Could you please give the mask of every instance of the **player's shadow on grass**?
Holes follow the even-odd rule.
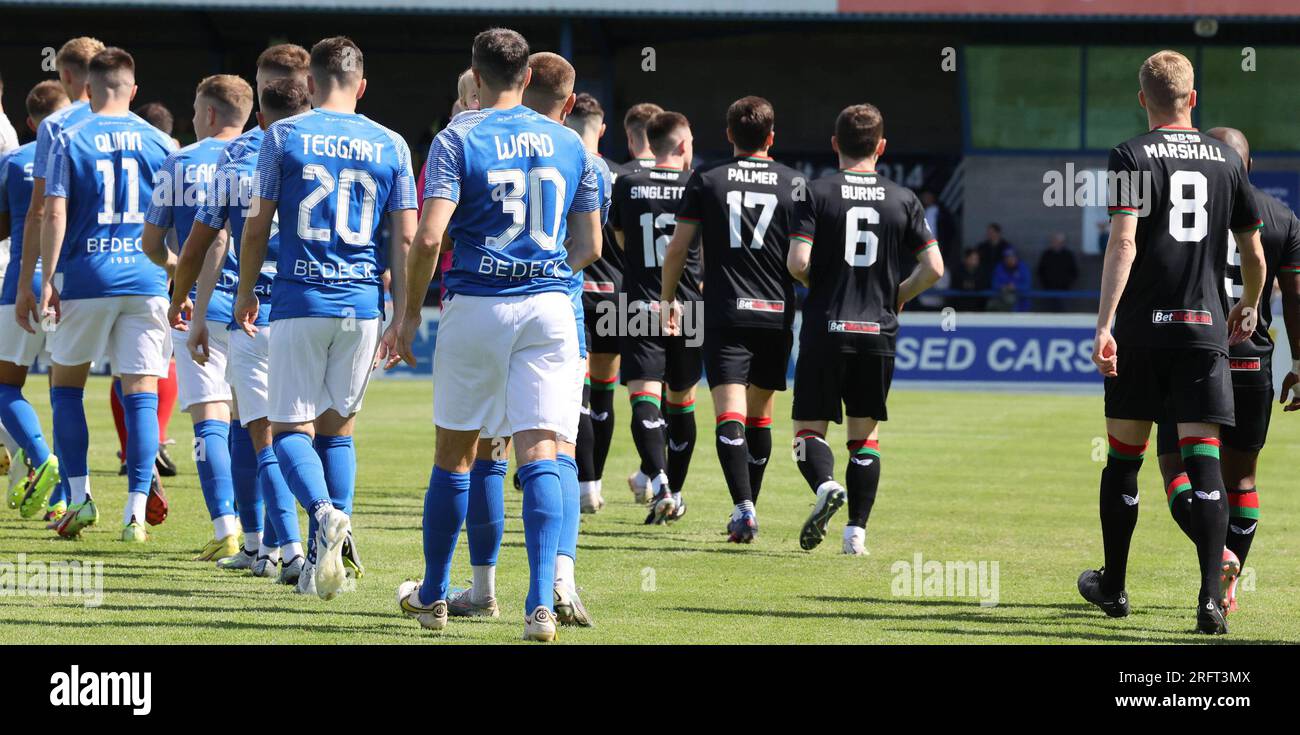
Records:
[[[1190,627],[1184,632],[1143,628],[1124,628],[1138,633],[1150,632],[1158,635],[1123,635],[1075,630],[1059,631],[1019,629],[1014,631],[980,630],[965,628],[924,628],[920,627],[906,628],[885,628],[894,632],[936,634],[945,634],[957,636],[1001,636],[1038,637],[1060,639],[1075,643],[1097,641],[1142,644],[1156,643],[1226,645],[1239,644],[1262,645],[1295,645],[1291,642],[1262,639],[1253,639],[1229,636],[1208,636],[1196,634]]]
[[[899,604],[925,607],[936,606],[969,607],[975,604],[968,599],[947,599],[904,597],[881,598],[877,597],[859,597],[820,595],[803,596],[802,598],[820,602],[863,604]],[[1038,608],[1061,610],[1089,611],[1091,607],[1083,603],[1039,603],[999,602],[993,609]],[[1143,609],[1182,611],[1183,607],[1164,605],[1143,605]],[[1089,617],[1094,615],[1083,615],[1077,612],[1072,614]]]
[[[638,546],[622,544],[616,546],[585,544],[580,542],[579,549],[585,551],[643,552],[652,553],[676,552],[687,553],[706,553],[738,556],[789,558],[789,554],[784,552],[768,551],[762,551],[744,547],[740,545],[716,546],[705,545],[697,546]],[[502,547],[524,548],[524,544],[519,542],[503,542]]]

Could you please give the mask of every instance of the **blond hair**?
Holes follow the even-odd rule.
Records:
[[[197,87],[196,94],[212,102],[223,122],[234,125],[242,125],[249,117],[253,104],[253,92],[251,86],[239,76],[228,74],[220,74],[210,76],[202,80]]]
[[[57,69],[68,69],[84,76],[88,72],[89,62],[97,54],[105,49],[105,45],[97,39],[89,37],[78,37],[65,42],[56,55],[55,60]]]
[[[1149,108],[1162,113],[1176,112],[1187,106],[1194,86],[1194,69],[1188,58],[1176,51],[1162,50],[1147,58],[1141,68],[1139,75],[1140,87]]]

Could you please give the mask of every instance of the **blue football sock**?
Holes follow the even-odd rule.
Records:
[[[559,453],[557,459],[562,496],[562,521],[557,553],[576,560],[581,508],[580,503],[581,496],[576,459],[570,455]]]
[[[351,516],[352,511],[356,472],[356,458],[353,440],[351,436],[316,435],[314,442],[314,447],[321,460],[331,500],[336,508]]]
[[[127,437],[126,453],[128,492],[148,494],[152,482],[155,462],[159,450],[158,395],[150,391],[123,395],[122,400]]]
[[[257,478],[257,486],[259,494],[263,499],[264,514],[263,529],[261,540],[262,546],[269,549],[273,548],[277,548],[282,545],[279,540],[279,536],[275,529],[275,524],[272,518],[272,513],[269,507],[266,507],[265,498],[267,494],[263,487],[263,481],[260,471]]]
[[[505,520],[504,501],[504,481],[508,463],[504,460],[480,460],[475,461],[471,469],[467,512],[465,522],[470,561],[473,566],[495,565],[502,540]]]
[[[446,597],[450,578],[452,559],[460,530],[466,516],[470,482],[470,474],[449,472],[435,466],[432,471],[428,490],[425,497],[423,520],[423,542],[425,561],[425,575],[419,593],[420,604],[427,605]]]
[[[232,420],[229,424],[230,438],[230,461],[236,507],[244,533],[260,532],[263,527],[263,502],[257,486],[258,463],[252,440],[247,429]]]
[[[311,437],[303,432],[286,432],[274,436],[272,445],[279,463],[282,474],[291,492],[300,505],[312,516],[321,505],[330,503],[324,472],[319,458],[312,445]],[[314,522],[312,536],[314,539]]]
[[[301,534],[294,498],[281,472],[280,466],[274,449],[270,445],[259,452],[257,458],[258,464],[259,482],[269,523],[267,528],[274,532],[275,545],[281,546],[294,542],[301,542]],[[268,534],[264,531],[264,541]],[[268,547],[272,543],[267,541]]]
[[[89,436],[83,401],[84,389],[74,387],[51,387],[50,392],[53,419],[52,424],[56,445],[60,447],[60,459],[61,473],[66,477],[88,477],[88,450]]]
[[[11,432],[33,467],[38,467],[48,459],[50,451],[43,435],[36,412],[24,397],[18,385],[0,384],[0,423]]]
[[[48,504],[52,506],[60,502],[71,503],[71,492],[65,467],[60,459],[61,464],[60,481],[53,491]],[[54,442],[54,452],[55,456],[59,456],[58,445],[57,439]]]
[[[538,605],[553,610],[555,563],[562,522],[562,494],[558,463],[554,460],[538,460],[519,467],[518,473],[523,489],[523,522],[525,534],[525,545],[530,568],[529,589],[525,605],[525,613],[530,614]]]
[[[211,519],[234,514],[235,493],[231,473],[231,460],[229,442],[229,423],[221,420],[204,420],[194,424],[195,450],[195,461],[202,494]]]

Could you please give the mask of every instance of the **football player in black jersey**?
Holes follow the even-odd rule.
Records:
[[[688,119],[677,112],[660,112],[650,120],[645,130],[655,159],[653,166],[622,175],[615,183],[610,220],[626,265],[623,282],[627,330],[622,336],[622,382],[628,387],[632,408],[631,433],[641,461],[638,474],[651,482],[652,496],[646,524],[677,520],[686,511],[682,491],[696,440],[695,391],[703,369],[700,333],[665,336],[660,328],[659,297],[662,287],[661,271],[666,247],[675,228],[676,214],[692,170],[693,140]],[[678,294],[687,314],[699,315],[703,275],[698,237],[689,251]]]
[[[727,526],[730,542],[751,543],[758,529],[754,506],[771,451],[771,421],[774,391],[786,389],[794,303],[793,282],[785,266],[793,219],[795,189],[806,183],[798,172],[773,160],[768,154],[773,142],[774,112],[768,100],[751,96],[734,101],[727,111],[727,136],[733,147],[733,157],[697,170],[690,176],[677,216],[677,225],[664,258],[660,313],[670,334],[678,333],[682,307],[676,300],[691,243],[701,235],[708,282],[704,304],[704,358],[716,415],[717,451],[735,509]]]
[[[875,172],[876,162],[886,149],[881,113],[869,103],[847,107],[838,115],[831,143],[838,157],[840,171],[812,182],[805,198],[796,204],[796,225],[789,244],[788,267],[791,274],[810,288],[804,304],[794,391],[794,453],[797,464],[817,498],[800,534],[800,546],[807,551],[822,543],[830,517],[847,501],[850,516],[843,535],[843,553],[865,556],[866,523],[875,500],[881,472],[877,422],[888,420],[886,404],[892,377],[899,311],[905,303],[935,284],[943,274],[943,260],[916,195]],[[825,439],[829,421],[840,423],[846,413],[849,456],[845,488],[835,481],[834,454]],[[914,255],[918,263],[905,279],[901,277],[900,254]]]
[[[588,349],[588,373],[583,392],[583,405],[576,448],[582,513],[595,513],[604,505],[601,482],[613,432],[612,411],[613,386],[619,371],[619,337],[614,320],[601,316],[617,312],[617,297],[622,280],[623,258],[619,248],[606,247],[598,260],[584,268],[583,296],[584,324]],[[564,124],[578,132],[587,150],[599,157],[599,140],[605,134],[604,112],[599,102],[591,94],[583,93],[578,95]],[[626,167],[602,158],[609,171],[612,184]],[[608,221],[604,227],[602,242],[613,242],[613,233]]]
[[[1272,410],[1273,384],[1271,367],[1275,345],[1270,333],[1272,284],[1278,280],[1293,360],[1300,351],[1300,222],[1288,206],[1258,188],[1252,187],[1263,225],[1261,233],[1266,269],[1257,325],[1252,337],[1228,348],[1236,425],[1222,428],[1221,467],[1227,494],[1229,518],[1221,574],[1221,602],[1225,614],[1237,609],[1236,582],[1255,535],[1260,515],[1255,476],[1258,455],[1265,443]],[[1192,500],[1191,485],[1182,463],[1175,426],[1166,421],[1159,424],[1157,441],[1159,461],[1171,513],[1182,530],[1194,540],[1190,523]],[[1230,145],[1250,169],[1251,160],[1248,140],[1238,129],[1214,128],[1205,133]],[[1244,285],[1236,251],[1230,248],[1224,284],[1231,302],[1240,298]],[[1299,368],[1293,364],[1288,389],[1300,381]]]
[[[1099,502],[1106,566],[1080,574],[1077,585],[1082,596],[1114,618],[1128,615],[1129,605],[1124,586],[1129,545],[1138,515],[1138,474],[1154,420],[1176,422],[1180,451],[1190,484],[1189,527],[1195,542],[1201,578],[1197,601],[1197,631],[1214,634],[1228,631],[1220,600],[1220,570],[1228,523],[1227,500],[1219,461],[1220,427],[1235,424],[1227,349],[1254,334],[1265,266],[1258,228],[1262,226],[1242,159],[1229,146],[1191,127],[1191,111],[1196,102],[1191,62],[1175,51],[1160,51],[1141,65],[1139,101],[1147,112],[1150,131],[1117,146],[1110,153],[1109,176],[1113,180],[1110,234],[1104,260],[1094,359],[1105,379],[1105,410],[1110,452],[1101,480]],[[1230,311],[1224,286],[1230,229],[1239,252],[1242,294]]]

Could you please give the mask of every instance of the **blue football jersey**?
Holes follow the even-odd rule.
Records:
[[[169,154],[157,176],[150,205],[144,221],[166,230],[174,228],[178,247],[183,245],[190,233],[197,211],[203,204],[213,181],[221,155],[228,142],[211,138],[207,138]],[[214,290],[207,309],[207,319],[220,322],[229,322],[232,317],[233,302],[229,292]],[[189,298],[194,299],[197,292],[192,288]]]
[[[224,164],[242,158],[251,151],[255,155],[260,148],[265,133],[260,126],[256,125],[229,142],[221,152],[219,163]]]
[[[125,295],[166,296],[166,272],[148,259],[141,246],[145,212],[152,198],[155,177],[174,145],[170,138],[135,115],[113,116],[94,114],[63,130],[52,146],[46,182],[46,196],[67,198],[67,225],[57,269],[63,278],[59,293],[64,300]]]
[[[254,194],[276,202],[281,233],[271,318],[325,317],[369,319],[382,317],[382,273],[388,264],[381,233],[388,212],[416,208],[415,186],[408,147],[399,135],[359,114],[316,109],[275,122],[267,131],[258,155]]]
[[[239,271],[238,255],[243,231],[253,198],[254,181],[261,136],[251,141],[241,137],[226,147],[240,145],[236,151],[240,157],[219,165],[204,205],[199,208],[195,220],[215,229],[220,229],[228,225],[230,243],[220,277],[214,290],[214,299],[218,291],[232,301],[237,291]],[[254,289],[260,305],[255,325],[264,326],[269,324],[272,290],[279,252],[278,213],[273,221],[266,256]],[[240,328],[231,315],[228,326],[231,330]]]
[[[424,199],[441,198],[458,203],[448,229],[453,241],[452,264],[443,281],[449,292],[485,296],[569,291],[573,273],[566,261],[567,215],[571,212],[592,212],[600,206],[598,175],[576,132],[528,108],[519,106],[508,109],[489,109],[461,113],[435,138],[426,161]]]
[[[88,102],[80,101],[63,107],[47,116],[38,127],[33,170],[34,178],[47,179],[50,154],[55,141],[64,130],[91,115],[92,113]]]
[[[33,183],[34,157],[36,144],[32,141],[0,157],[0,212],[8,212],[10,216],[11,231],[10,236],[10,259],[4,274],[3,286],[0,290],[0,305],[11,305],[15,302],[22,255],[25,220],[30,203]],[[34,294],[40,292],[40,267],[38,259],[32,286]]]
[[[584,276],[580,270],[570,278],[568,288],[577,326],[579,357],[585,359],[588,354],[588,345],[586,340],[585,313],[583,298]],[[601,197],[601,221],[603,226],[610,211],[613,176],[605,161],[597,155],[588,153],[589,164],[593,166],[597,176],[597,187]],[[608,243],[603,247],[610,247]]]

